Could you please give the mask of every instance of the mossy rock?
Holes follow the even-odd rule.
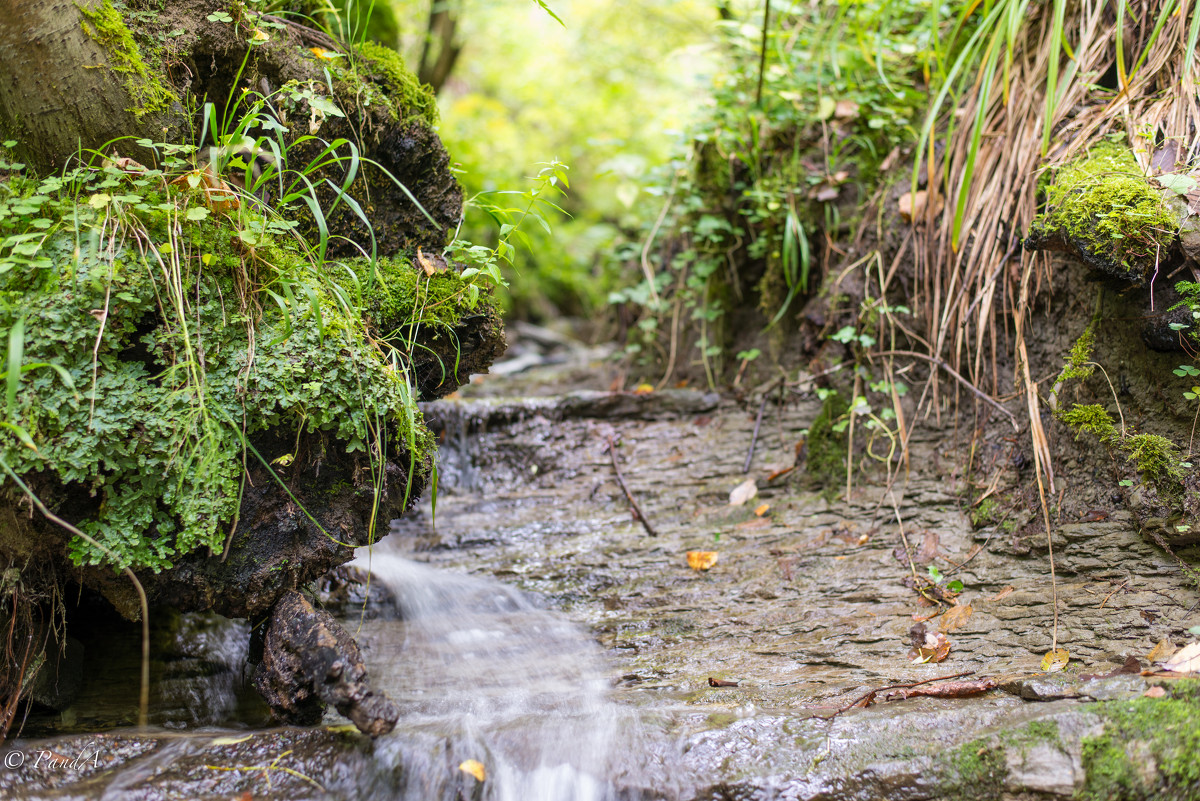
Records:
[[[1139,168],[1131,152],[1125,146],[1110,142],[1103,142],[1093,147],[1086,155],[1060,168],[1047,192],[1045,210],[1032,225],[1025,243],[1027,249],[1061,250],[1071,254],[1090,267],[1115,278],[1138,285],[1145,285],[1157,269],[1161,272],[1174,266],[1180,258],[1176,244],[1180,221],[1167,202],[1162,191],[1153,187]]]

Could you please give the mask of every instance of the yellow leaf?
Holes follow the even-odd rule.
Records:
[[[448,269],[447,263],[441,256],[434,254],[425,254],[419,246],[417,252],[417,260],[426,276],[432,276],[439,273],[444,272]]]
[[[770,509],[770,504],[764,503],[757,507],[754,511],[756,516],[761,517]]]
[[[718,560],[719,552],[705,551],[689,551],[686,555],[689,567],[698,571],[706,571],[715,565]]]
[[[1047,672],[1056,672],[1061,670],[1066,667],[1070,658],[1067,649],[1058,648],[1050,651],[1043,658],[1041,662],[1042,671]]]
[[[271,464],[283,467],[287,467],[291,465],[294,459],[294,455],[289,453],[272,460]]]
[[[484,765],[478,761],[473,759],[469,759],[459,764],[459,770],[473,776],[477,781],[481,782],[485,781],[486,775],[486,771]]]
[[[634,394],[641,395],[646,395],[654,393],[654,387],[647,383],[640,383],[634,390]]]

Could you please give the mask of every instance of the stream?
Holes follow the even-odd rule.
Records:
[[[1042,674],[1039,662],[1053,642],[1053,605],[1045,543],[1021,541],[1000,518],[973,527],[965,499],[970,481],[1009,489],[1027,484],[1010,429],[975,443],[976,472],[962,472],[971,439],[931,420],[914,427],[908,468],[892,476],[869,459],[863,472],[818,480],[799,469],[771,481],[768,476],[793,464],[797,445],[822,403],[803,388],[764,408],[750,471],[743,474],[762,391],[741,402],[688,388],[641,395],[608,392],[612,368],[599,352],[534,332],[514,356],[530,369],[483,379],[423,411],[442,440],[439,496],[392,525],[393,534],[353,563],[372,575],[370,587],[330,607],[360,643],[372,680],[403,709],[397,730],[371,742],[331,712],[320,728],[274,728],[246,691],[246,626],[240,623],[188,615],[158,642],[153,731],[128,728],[136,703],[136,656],[112,657],[62,716],[30,720],[24,738],[7,744],[0,796],[13,799],[487,799],[525,801],[648,799],[930,799],[963,794],[964,758],[996,747],[987,782],[1013,797],[1069,797],[1083,782],[1082,740],[1100,730],[1094,701],[1138,697],[1148,685],[1138,674],[1100,677],[1167,638],[1181,644],[1199,621],[1196,596],[1168,557],[1142,539],[1123,511],[1088,521],[1059,519],[1054,536],[1060,642],[1073,658],[1063,673]],[[932,564],[962,582],[971,614],[948,633],[952,650],[942,663],[914,664],[908,657],[914,617],[930,614],[911,587],[910,573]],[[963,698],[878,699],[867,708],[838,711],[871,689],[967,672],[996,681],[997,689]],[[651,537],[634,518],[613,469],[610,441],[624,480],[658,534]],[[729,493],[749,476],[757,480],[757,498],[731,506]],[[687,551],[716,551],[719,560],[706,572],[688,567]],[[1063,470],[1064,493],[1088,483]]]

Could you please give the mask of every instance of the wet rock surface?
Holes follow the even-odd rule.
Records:
[[[312,725],[320,722],[327,704],[355,723],[361,732],[375,737],[393,730],[400,711],[382,694],[371,688],[358,646],[342,626],[327,612],[317,609],[298,592],[288,591],[276,605],[266,628],[262,659],[251,681],[281,722],[299,725]]]
[[[1085,745],[1112,727],[1106,702],[1129,706],[1152,686],[1140,674],[1117,672],[1133,658],[1148,666],[1147,655],[1164,639],[1180,645],[1199,621],[1198,596],[1170,557],[1138,534],[1130,514],[1118,511],[1056,521],[1053,540],[1059,618],[1057,643],[1072,655],[1066,671],[1044,675],[1039,664],[1053,642],[1054,608],[1046,543],[1024,535],[1007,514],[981,515],[969,492],[993,485],[996,494],[1027,492],[1032,478],[1001,437],[975,444],[982,468],[962,470],[971,441],[956,440],[952,430],[918,425],[910,442],[910,469],[888,473],[864,457],[850,474],[815,475],[806,467],[771,481],[770,474],[794,463],[797,443],[821,411],[818,399],[793,393],[784,405],[767,404],[749,475],[757,481],[758,495],[743,506],[730,506],[728,493],[741,483],[760,395],[660,416],[562,414],[551,373],[525,375],[514,393],[541,398],[518,402],[488,397],[511,388],[486,379],[443,405],[441,480],[435,516],[429,505],[394,524],[392,538],[409,558],[443,570],[494,578],[535,595],[591,632],[609,656],[612,696],[633,721],[609,769],[612,797],[658,799],[1067,798],[1081,790],[1089,776]],[[277,763],[317,779],[331,798],[394,798],[406,781],[396,755],[416,751],[450,772],[472,750],[409,721],[416,707],[406,707],[396,732],[373,742],[318,730],[255,733],[259,751],[292,752]],[[965,587],[957,602],[973,612],[945,631],[952,649],[941,664],[913,664],[908,657],[913,620],[936,612],[911,587],[930,565]],[[202,794],[195,754],[168,737],[130,738],[158,755],[156,780],[140,778],[144,798],[168,798],[168,786]],[[1000,687],[970,698],[879,699],[871,707],[840,710],[871,689],[969,672]],[[358,635],[365,661],[395,662],[395,648],[381,619]],[[616,453],[625,481],[660,535],[651,539],[631,515],[606,449],[610,438],[621,441]],[[0,791],[15,798],[64,797],[30,778],[18,786],[10,774]],[[1058,478],[1061,493],[1095,496],[1094,477],[1064,470]],[[132,753],[109,772],[111,782],[146,776],[144,758]],[[717,551],[717,564],[703,573],[687,567],[686,552]],[[293,794],[258,781],[255,798],[308,797]],[[610,380],[596,363],[591,372],[593,392],[603,392]],[[348,793],[339,777],[358,771],[359,788]],[[938,632],[945,618],[933,617],[925,626]],[[24,753],[45,744],[17,743]],[[71,797],[99,797],[98,789]]]

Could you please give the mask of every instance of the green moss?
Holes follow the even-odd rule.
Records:
[[[56,366],[25,370],[0,430],[0,457],[18,474],[66,487],[78,526],[106,546],[112,557],[79,541],[70,545],[77,563],[162,569],[178,556],[206,546],[219,553],[240,502],[242,437],[268,432],[289,442],[304,432],[316,433],[324,446],[349,453],[408,452],[419,466],[435,445],[416,408],[409,382],[365,325],[368,306],[330,281],[326,266],[314,263],[286,233],[289,227],[244,208],[239,221],[254,232],[255,248],[245,246],[223,214],[189,221],[183,211],[197,195],[160,192],[169,178],[80,169],[40,181],[13,175],[0,183],[0,329],[8,333],[24,320],[23,364]],[[398,263],[389,280],[376,282],[374,299],[394,319],[453,320],[463,283],[455,275],[420,281],[407,263]],[[153,248],[179,271],[171,274],[148,248]],[[108,310],[102,337],[96,316],[104,308]],[[362,262],[346,265],[367,275]],[[37,446],[28,448],[17,428]],[[102,226],[106,245],[96,244]],[[411,355],[399,348],[400,363]]]
[[[1047,742],[1059,744],[1061,740],[1058,724],[1053,720],[1035,720],[1021,727],[992,736],[975,739],[950,752],[948,759],[952,774],[947,778],[946,789],[950,791],[946,797],[968,801],[1000,798],[1003,794],[1004,785],[1007,777],[1007,750],[1026,750],[1036,744]]]
[[[995,520],[998,504],[994,498],[986,498],[977,506],[971,510],[970,517],[973,528],[980,528],[989,524]]]
[[[436,97],[429,86],[421,84],[417,78],[405,65],[402,56],[393,49],[368,41],[357,45],[358,53],[370,61],[372,66],[382,77],[385,90],[384,102],[388,104],[393,117],[400,121],[417,116],[433,126],[438,123],[439,115]]]
[[[147,67],[133,38],[121,15],[113,6],[110,0],[95,6],[76,5],[84,19],[83,30],[94,40],[107,50],[111,70],[127,75],[124,85],[134,103],[134,107],[128,110],[140,121],[146,116],[162,112],[179,99]]]
[[[1075,404],[1072,409],[1059,412],[1057,416],[1077,431],[1077,435],[1085,432],[1095,435],[1105,445],[1124,454],[1127,460],[1146,480],[1154,482],[1165,496],[1178,500],[1182,490],[1181,482],[1186,477],[1177,448],[1169,439],[1158,435],[1142,433],[1122,433],[1117,430],[1110,415],[1098,404],[1086,405]]]
[[[845,473],[847,456],[846,437],[844,431],[838,430],[838,424],[850,407],[837,393],[831,393],[825,398],[821,411],[811,424],[808,431],[807,446],[808,451],[805,474],[828,486],[837,486],[835,478]]]
[[[1200,683],[1195,680],[1183,680],[1173,686],[1168,697],[1105,702],[1094,706],[1093,710],[1104,719],[1104,733],[1083,740],[1082,756],[1087,780],[1080,797],[1091,800],[1172,798],[1181,801],[1200,799],[1200,762],[1195,757],[1200,751],[1200,699],[1196,690]]]
[[[1077,436],[1085,432],[1096,436],[1102,443],[1112,446],[1120,440],[1120,435],[1116,428],[1110,415],[1103,407],[1097,404],[1086,405],[1076,404],[1069,410],[1065,410],[1056,414],[1059,418],[1077,431]]]
[[[453,328],[459,323],[468,287],[453,268],[429,276],[405,259],[380,258],[373,280],[369,280],[363,294],[364,309],[374,329],[386,338],[392,336],[402,329],[417,325],[431,325],[442,328]]]
[[[1139,283],[1144,282],[1155,262],[1172,244],[1179,224],[1160,196],[1150,185],[1127,148],[1112,142],[1104,142],[1094,147],[1087,155],[1060,169],[1047,193],[1047,209],[1033,227],[1042,235],[1063,235],[1078,251],[1078,255],[1089,264]]]
[[[1095,323],[1089,325],[1073,345],[1063,369],[1058,378],[1059,382],[1071,379],[1085,379],[1093,373],[1095,368],[1090,362],[1094,344]]]

